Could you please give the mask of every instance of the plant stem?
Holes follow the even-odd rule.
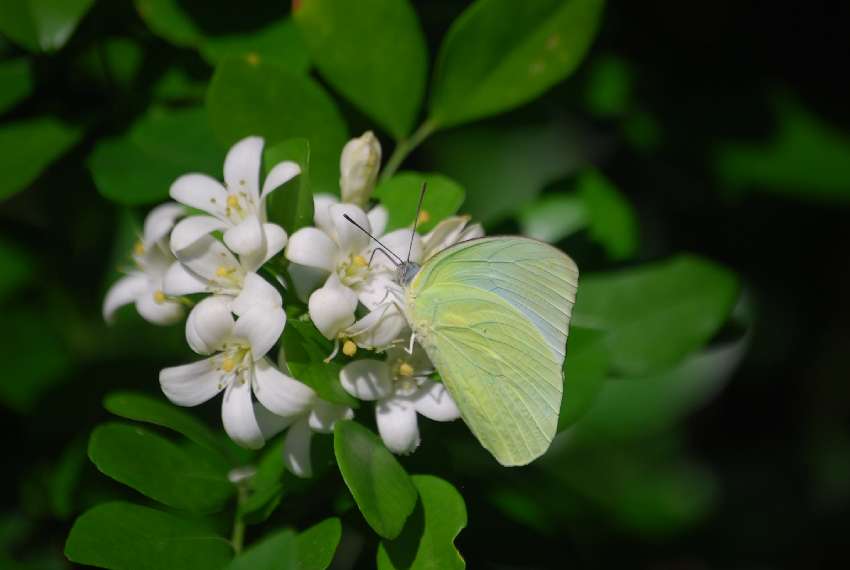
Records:
[[[245,531],[245,524],[240,514],[240,509],[247,497],[247,491],[244,486],[238,485],[237,505],[235,511],[233,526],[231,537],[231,541],[235,554],[240,554],[243,548]]]
[[[427,138],[431,134],[437,129],[437,124],[430,120],[425,120],[419,127],[410,137],[400,140],[397,144],[394,150],[382,172],[381,177],[382,181],[388,179],[398,170],[405,158]]]

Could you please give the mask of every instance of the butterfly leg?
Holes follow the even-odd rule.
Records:
[[[413,352],[413,348],[415,341],[416,333],[412,331],[410,338],[408,347],[405,349],[408,354],[412,354]]]
[[[398,267],[398,263],[389,255],[387,251],[386,251],[381,248],[377,248],[372,251],[367,266],[371,268],[371,264],[375,256],[378,252],[382,253],[386,257],[387,257],[394,266]]]
[[[332,353],[324,359],[324,363],[329,363],[337,355],[339,351],[340,345],[339,339],[338,338],[334,340],[334,347]]]

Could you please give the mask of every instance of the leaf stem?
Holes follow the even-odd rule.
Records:
[[[244,485],[237,485],[237,504],[235,510],[234,519],[231,537],[231,543],[235,553],[240,554],[244,546],[245,524],[241,516],[241,508],[247,497],[247,490]]]
[[[383,170],[380,177],[382,181],[388,179],[398,170],[405,158],[439,127],[433,120],[429,119],[422,123],[416,131],[409,137],[399,141]]]

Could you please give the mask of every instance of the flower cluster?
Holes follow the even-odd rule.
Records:
[[[233,442],[254,450],[284,429],[285,464],[296,475],[310,477],[310,444],[312,432],[329,433],[337,420],[353,418],[353,409],[322,400],[314,390],[291,375],[284,356],[271,358],[286,326],[285,295],[306,308],[305,316],[334,347],[325,360],[344,359],[338,382],[353,398],[375,402],[375,417],[381,437],[391,452],[410,453],[419,445],[418,414],[439,422],[459,418],[459,410],[443,385],[432,378],[434,369],[420,346],[406,347],[410,333],[400,300],[394,262],[377,250],[372,238],[345,218],[355,221],[399,257],[410,252],[410,261],[421,263],[451,244],[483,235],[482,229],[461,215],[443,220],[424,236],[409,228],[386,232],[389,214],[381,204],[367,209],[380,167],[381,147],[375,136],[369,132],[345,145],[341,158],[340,198],[319,193],[314,196],[314,226],[301,228],[289,236],[283,227],[267,219],[266,203],[270,194],[301,174],[299,164],[287,160],[275,165],[260,184],[264,139],[252,136],[235,143],[225,158],[223,183],[204,174],[184,174],[173,183],[169,192],[174,201],[155,207],[146,218],[142,235],[131,253],[135,268],[113,285],[104,299],[104,318],[111,322],[118,307],[134,302],[140,316],[155,324],[172,325],[191,307],[185,325],[186,343],[202,360],[161,370],[160,383],[164,394],[177,405],[195,407],[222,392],[222,425]],[[291,282],[294,292],[284,289]]]

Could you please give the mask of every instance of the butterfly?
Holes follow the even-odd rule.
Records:
[[[457,405],[464,420],[478,440],[504,466],[525,465],[543,454],[555,437],[562,394],[564,364],[569,325],[578,285],[578,268],[570,257],[551,245],[529,238],[514,236],[496,236],[471,239],[448,247],[419,265],[388,250],[384,252],[397,267],[397,282],[403,289],[403,311],[413,332],[410,344],[415,340],[423,347]],[[425,190],[423,184],[417,210],[417,220]]]

